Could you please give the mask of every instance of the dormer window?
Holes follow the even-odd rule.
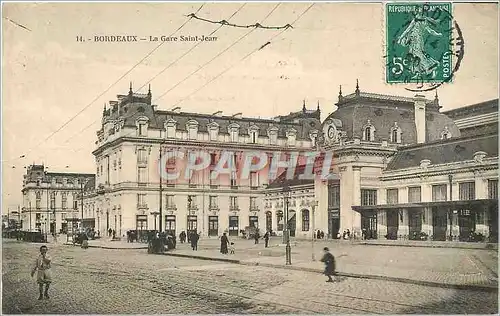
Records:
[[[446,126],[441,134],[441,139],[450,139],[452,135],[451,136],[451,132],[448,130],[448,126],[447,128]]]
[[[291,128],[286,131],[287,143],[288,146],[295,146],[296,142],[296,137],[297,131],[295,129]]]
[[[268,130],[269,144],[271,145],[275,145],[277,144],[278,128],[276,127],[270,127]]]
[[[374,141],[375,139],[375,129],[373,125],[371,123],[369,119],[363,128],[363,140],[366,141]]]
[[[396,121],[391,129],[390,140],[393,143],[401,143],[402,141],[402,133],[401,128],[397,125]]]
[[[254,143],[254,144],[258,142],[258,135],[259,130],[258,126],[254,125],[253,125],[248,128],[249,139],[250,137],[249,141],[250,143]]]
[[[148,123],[149,119],[146,117],[139,117],[136,121],[137,132],[137,136],[144,137],[148,136],[147,135],[148,127]]]
[[[218,140],[219,126],[220,125],[215,122],[212,122],[208,124],[209,140],[212,141],[216,141]]]
[[[166,135],[167,138],[175,138],[176,136],[176,129],[177,123],[175,120],[171,119],[170,119],[166,121],[164,125],[165,125]]]
[[[316,143],[318,134],[318,131],[316,130],[312,130],[314,131],[310,131],[309,136],[309,137],[311,141],[312,147],[316,147]]]
[[[228,132],[230,136],[230,141],[233,142],[238,142],[239,140],[239,130],[240,126],[237,124],[233,123],[228,126]]]
[[[197,140],[198,136],[198,122],[194,120],[191,120],[186,123],[186,125],[188,133],[188,139],[191,140]]]

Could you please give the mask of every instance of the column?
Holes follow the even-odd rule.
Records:
[[[315,176],[314,189],[315,198],[318,202],[318,206],[316,207],[315,214],[315,222],[314,226],[316,230],[321,230],[328,233],[328,182],[321,180],[319,176]]]
[[[387,211],[385,210],[378,210],[377,215],[377,229],[378,239],[384,239],[387,234]],[[378,190],[377,199],[377,204],[385,205],[387,204],[386,197],[387,199],[386,191],[384,190]]]
[[[385,235],[387,235],[387,215],[386,217],[387,211],[385,210],[379,210],[377,214],[377,223],[378,239],[385,239]]]
[[[479,219],[479,221],[476,221],[476,228],[475,226],[476,233],[482,233],[485,237],[489,235],[488,218],[489,214],[488,213],[488,206],[477,206],[470,212],[474,212],[475,220]],[[488,184],[487,179],[481,178],[476,172],[475,177],[475,199],[488,199]]]
[[[398,235],[406,236],[406,238],[408,238],[409,232],[409,210],[407,209],[400,209],[399,212],[398,217],[399,215],[399,224]],[[401,217],[402,214],[402,219]]]
[[[422,226],[422,231],[430,236],[433,234],[432,217],[432,208],[430,207],[426,207],[421,211],[423,211]]]
[[[361,167],[357,166],[352,166],[353,174],[352,188],[353,204],[351,205],[361,205]],[[352,231],[355,232],[361,236],[361,214],[351,209],[352,217],[353,218],[352,223]]]
[[[348,228],[354,234],[353,227],[352,209],[351,206],[355,204],[353,204],[351,191],[352,185],[352,172],[347,166],[343,166],[339,168],[340,174],[340,227],[339,231],[341,233]]]

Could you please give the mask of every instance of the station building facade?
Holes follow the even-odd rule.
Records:
[[[265,152],[271,158],[277,150],[285,154],[297,151],[316,150],[316,139],[321,128],[319,109],[307,110],[304,102],[301,111],[270,119],[243,117],[241,113],[228,116],[219,111],[209,115],[183,112],[178,107],[168,111],[158,109],[151,102],[152,95],[151,90],[146,94],[133,93],[131,89],[127,95],[117,95],[117,101],[111,101],[108,108],[103,110],[102,127],[97,133],[96,148],[93,152],[96,164],[95,186],[86,188],[83,194],[84,222],[101,232],[112,229],[122,236],[129,230],[157,230],[161,220],[163,230],[177,235],[182,231],[199,231],[203,236],[216,237],[225,232],[234,236],[247,227],[255,227],[264,230],[266,217],[263,196],[269,181],[267,172],[251,173],[246,180],[234,175],[220,176],[214,180],[210,177],[217,162],[223,153],[231,152],[231,164],[241,164],[246,152]],[[160,189],[160,176],[159,171],[160,149],[163,157],[168,157],[172,151],[182,151],[186,156],[191,152],[204,151],[210,154],[210,166],[193,174],[189,179],[182,178],[174,180],[162,179],[162,218],[159,217]],[[169,172],[182,171],[184,162],[177,160],[173,163],[169,162],[166,167]]]
[[[498,230],[498,99],[468,106],[442,113],[437,93],[433,99],[427,99],[420,95],[410,98],[361,92],[357,84],[355,92],[344,97],[340,90],[336,111],[329,115],[323,123],[317,144],[322,151],[331,152],[334,158],[330,174],[319,176],[314,180],[300,180],[300,172],[292,179],[285,180],[283,175],[269,186],[264,197],[267,210],[267,227],[282,229],[281,222],[287,201],[292,236],[311,237],[309,226],[324,232],[332,239],[347,230],[359,238],[449,240],[468,241],[472,234],[480,234],[484,240],[497,241]]]
[[[23,180],[22,194],[23,198],[21,212],[22,229],[25,231],[31,231],[36,230],[48,234],[66,232],[76,226],[81,218],[81,209],[79,208],[78,197],[86,185],[90,185],[94,182],[95,174],[78,173],[48,172],[46,166],[34,164],[26,167],[27,170]]]

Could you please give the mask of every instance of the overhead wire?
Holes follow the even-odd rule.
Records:
[[[246,55],[236,63],[231,66],[228,67],[217,75],[207,82],[202,86],[191,93],[190,94],[173,105],[172,108],[173,108],[201,90],[212,82],[219,78],[220,77],[231,69],[239,63],[245,60],[252,55],[258,51],[271,44],[274,39],[284,33],[288,28],[287,29],[283,29],[278,33],[271,37],[266,43],[262,45],[258,48]],[[315,5],[314,4],[313,2],[303,13],[298,16],[292,24],[293,25],[294,24]]]
[[[129,69],[89,103],[80,110],[73,116],[68,120],[61,126],[44,139],[28,150],[24,155],[28,154],[50,139],[59,132],[70,123],[91,106],[101,97],[106,93],[119,82],[130,73],[145,60],[166,43],[162,41],[162,42],[149,52]],[[188,20],[187,20],[173,32],[170,36],[172,36],[184,27],[188,22],[192,20],[192,17],[188,16]],[[197,13],[202,9],[205,4],[204,2],[196,12]]]
[[[195,74],[211,63],[220,56],[240,42],[245,38],[248,36],[258,28],[254,28],[249,31],[243,35],[234,42],[227,47],[212,58],[199,67],[172,87],[163,93],[158,96],[154,101],[157,101],[164,97],[167,94],[183,83]],[[264,21],[279,7],[280,3],[278,3],[266,16],[263,20]]]
[[[144,88],[147,84],[151,82],[184,57],[197,47],[202,43],[201,41],[194,45],[182,55],[175,60],[164,68],[154,76],[151,78],[141,86],[134,91],[134,93],[135,93],[141,90],[140,89]],[[99,121],[99,119],[97,119],[91,123],[69,138],[63,143],[65,144],[67,143],[71,140],[78,135],[79,135],[84,131],[86,130]],[[245,7],[246,3],[244,3],[227,19],[230,19],[236,15],[238,13]],[[210,33],[208,36],[212,35],[223,27],[222,25]],[[202,8],[200,6],[200,8],[197,12]]]

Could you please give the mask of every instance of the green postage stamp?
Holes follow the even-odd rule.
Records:
[[[452,3],[435,3],[387,3],[385,8],[386,18],[386,83],[442,83],[451,81],[453,73],[452,62],[453,52],[452,48],[453,44]]]

